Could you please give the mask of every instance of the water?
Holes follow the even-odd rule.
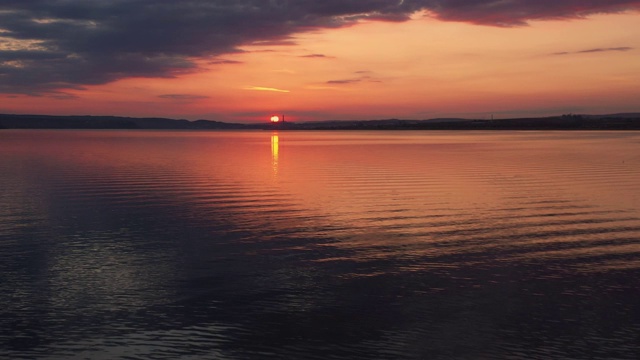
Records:
[[[640,132],[307,132],[3,131],[0,139],[0,358],[15,359],[536,359],[638,359],[640,353]]]

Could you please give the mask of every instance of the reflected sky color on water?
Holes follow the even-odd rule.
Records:
[[[640,132],[281,132],[59,131],[1,131],[0,136],[0,332],[0,358],[185,359],[471,359],[488,358],[531,359],[637,359],[640,355],[640,304]]]

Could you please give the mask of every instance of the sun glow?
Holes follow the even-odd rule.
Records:
[[[280,120],[279,116],[272,116],[270,119],[270,120],[272,123],[276,123],[280,122]]]

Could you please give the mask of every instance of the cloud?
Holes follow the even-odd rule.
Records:
[[[630,47],[614,47],[612,48],[601,48],[589,49],[576,52],[579,53],[587,53],[602,52],[621,51],[628,51],[634,49]]]
[[[346,79],[334,80],[330,80],[325,83],[329,84],[350,84],[362,82],[363,79],[361,78],[356,78],[352,79]]]
[[[266,87],[250,86],[244,88],[245,90],[260,91],[265,91],[276,92],[287,93],[291,92],[289,90],[285,90],[281,89]]]
[[[553,53],[552,55],[559,55],[580,54],[590,53],[609,52],[624,52],[629,51],[634,49],[631,47],[611,47],[609,48],[596,48],[577,51],[569,52],[566,51]]]
[[[619,13],[624,11],[640,9],[640,1],[634,0],[489,0],[485,1],[471,0],[438,0],[434,1],[418,1],[426,5],[424,9],[430,12],[433,17],[441,20],[466,22],[475,24],[505,27],[522,26],[533,20],[556,20],[584,18],[592,14],[609,13]]]
[[[520,26],[531,20],[582,18],[592,14],[617,12],[640,9],[640,0],[340,0],[186,0],[176,1],[154,0],[117,0],[110,1],[62,0],[1,0],[0,8],[0,93],[35,95],[69,89],[81,89],[86,85],[102,84],[129,77],[173,77],[200,70],[198,60],[239,52],[243,45],[293,45],[292,36],[298,33],[349,26],[364,20],[398,22],[407,20],[418,11],[426,11],[431,17],[446,21],[458,21],[491,26]]]
[[[241,64],[244,62],[235,60],[219,59],[215,59],[217,60],[213,60],[206,63],[212,65],[220,65],[237,64]]]
[[[323,54],[309,54],[307,55],[302,55],[298,57],[307,58],[334,58]]]
[[[363,82],[371,82],[378,83],[382,82],[381,80],[373,78],[372,77],[367,75],[368,76],[362,76],[355,78],[344,79],[334,80],[330,80],[326,82],[327,84],[340,85],[351,84]],[[364,72],[357,71],[356,74],[370,73],[368,72]]]
[[[160,95],[157,97],[164,99],[178,100],[183,101],[187,101],[205,99],[210,98],[207,96],[202,95],[184,94],[163,94],[165,95]]]

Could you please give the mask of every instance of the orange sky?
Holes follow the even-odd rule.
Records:
[[[425,13],[415,14],[409,22],[363,21],[353,26],[294,34],[286,45],[242,46],[242,52],[215,57],[195,59],[202,70],[169,78],[125,78],[101,85],[88,85],[76,90],[65,89],[62,96],[0,95],[0,113],[148,116],[244,122],[268,121],[271,113],[285,114],[290,121],[399,118],[406,119],[424,119],[442,117],[520,117],[569,113],[591,113],[640,112],[640,13],[630,12],[619,14],[595,15],[585,19],[533,21],[527,27],[498,27],[437,20]]]

